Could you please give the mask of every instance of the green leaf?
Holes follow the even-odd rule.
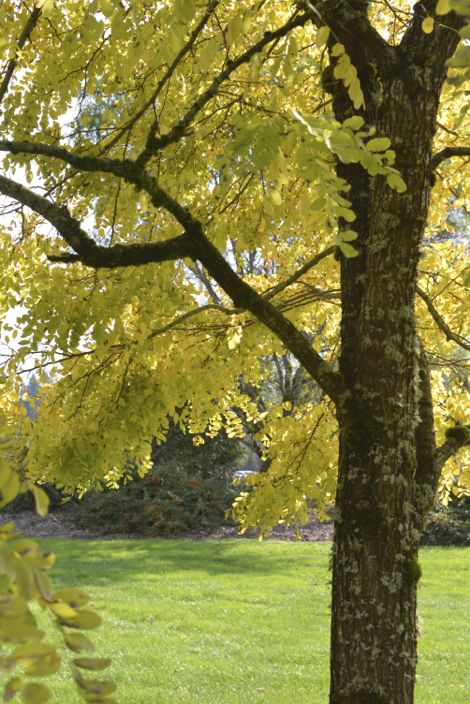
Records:
[[[387,176],[387,182],[390,187],[400,193],[406,192],[407,187],[405,182],[399,174],[395,173],[388,173]]]
[[[448,65],[457,68],[465,68],[470,66],[470,46],[465,45],[460,47],[456,53],[453,58],[448,61]]]
[[[356,137],[351,134],[351,132],[344,130],[338,130],[332,134],[329,140],[329,144],[331,149],[339,158],[344,163],[356,163],[360,161],[361,155],[361,151],[358,146],[356,141]]]
[[[24,704],[43,704],[49,700],[50,696],[50,692],[49,688],[41,684],[37,683],[30,683],[23,688],[21,692],[21,698]]]
[[[351,245],[347,243],[343,242],[339,243],[339,247],[343,254],[348,258],[352,258],[358,256],[359,252]]]
[[[100,671],[106,669],[111,663],[111,659],[107,658],[77,658],[72,661],[76,666],[85,669],[95,671]]]
[[[64,638],[66,644],[68,648],[74,652],[91,651],[95,651],[95,645],[89,638],[82,634],[78,633],[67,633]]]
[[[441,15],[448,14],[451,10],[451,4],[449,0],[438,0],[438,2],[436,6],[436,14]]]
[[[349,96],[353,102],[354,108],[357,110],[364,106],[364,94],[363,94],[359,79],[355,78],[351,83],[348,89]]]
[[[339,233],[339,236],[343,242],[348,242],[356,240],[358,237],[358,233],[354,231],[349,229],[350,230],[344,230]]]
[[[364,119],[360,116],[354,116],[352,117],[347,119],[343,122],[343,126],[346,127],[350,128],[356,131],[357,130],[361,129],[364,125],[365,123]]]
[[[391,145],[391,140],[385,136],[381,138],[374,138],[368,141],[366,145],[369,150],[373,152],[379,152],[388,150]]]

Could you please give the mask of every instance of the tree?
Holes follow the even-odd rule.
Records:
[[[271,412],[263,420],[281,459],[239,504],[242,517],[266,529],[283,513],[288,517],[302,512],[305,496],[316,497],[333,479],[335,443],[339,444],[333,568],[331,704],[411,704],[417,654],[416,605],[419,537],[440,481],[458,472],[455,456],[469,441],[456,347],[470,349],[462,334],[465,239],[434,237],[448,225],[449,208],[462,215],[463,190],[462,167],[470,152],[463,139],[467,117],[461,80],[468,72],[468,46],[459,46],[459,31],[468,38],[468,0],[424,0],[410,11],[407,3],[370,4],[364,0],[243,3],[183,0],[159,4],[105,0],[80,3],[46,0],[41,7],[7,2],[1,7],[2,49],[6,61],[1,87],[4,165],[0,186],[12,222],[3,221],[2,306],[23,306],[12,334],[18,335],[5,362],[5,393],[16,394],[18,371],[47,369],[58,381],[44,394],[34,427],[24,418],[23,433],[29,433],[28,476],[84,489],[118,471],[126,452],[146,463],[147,439],[160,424],[163,438],[168,413],[190,429],[197,441],[225,426],[229,435],[243,432],[233,405],[258,415],[257,406],[239,390],[238,380],[257,386],[264,373],[260,358],[289,352],[321,388],[325,399],[321,405],[306,403],[291,416]],[[242,274],[230,254],[229,241],[236,240],[238,253],[255,251],[272,274]],[[197,265],[220,294],[222,303],[209,302],[187,267]],[[101,124],[79,117],[93,99],[102,101]],[[307,295],[315,290],[340,292],[341,311],[328,296]],[[440,433],[447,435],[436,445],[434,418]],[[446,397],[442,375],[453,384]],[[436,402],[431,395],[431,361]]]

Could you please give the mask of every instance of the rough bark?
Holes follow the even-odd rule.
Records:
[[[417,267],[432,183],[432,144],[440,93],[445,75],[445,61],[456,45],[451,33],[439,29],[439,35],[427,44],[419,37],[419,50],[413,54],[397,46],[386,70],[358,66],[367,105],[364,115],[367,123],[377,128],[377,135],[390,137],[397,155],[397,164],[408,186],[405,195],[390,190],[382,177],[371,178],[355,165],[339,165],[338,172],[351,183],[350,195],[357,218],[359,257],[341,260],[342,306],[342,349],[339,366],[352,396],[346,413],[339,411],[340,449],[337,512],[333,557],[332,643],[330,704],[413,704],[417,656],[416,589],[420,574],[417,558],[420,533],[436,487],[435,449],[429,381],[423,353],[417,341],[414,311]],[[347,117],[351,107],[340,86],[332,86],[335,111],[339,120]]]

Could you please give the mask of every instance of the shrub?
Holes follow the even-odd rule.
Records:
[[[134,478],[117,489],[106,490],[100,493],[90,491],[75,509],[75,514],[78,525],[106,534],[121,533],[135,533],[145,536],[165,536],[217,527],[224,522],[225,513],[240,490],[232,482],[233,471],[239,466],[241,453],[239,442],[223,437],[213,440],[207,439],[204,445],[194,447],[190,438],[173,428],[166,443],[162,446],[153,445],[154,467],[144,478],[138,478],[134,471]]]

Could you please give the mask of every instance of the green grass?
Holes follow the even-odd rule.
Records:
[[[93,594],[94,604],[105,618],[105,625],[95,637],[101,654],[113,657],[113,675],[119,683],[119,704],[254,704],[326,704],[328,688],[329,587],[328,544],[240,541],[197,542],[186,540],[150,541],[84,541],[48,540],[42,543],[59,554],[55,572],[55,583],[78,586]],[[470,608],[469,549],[427,548],[422,550],[423,579],[420,590],[421,642],[416,704],[467,704],[470,700],[470,639],[468,635],[468,615]],[[79,700],[66,677],[54,684],[54,704],[73,704]]]

